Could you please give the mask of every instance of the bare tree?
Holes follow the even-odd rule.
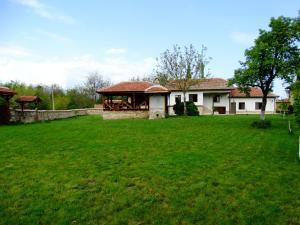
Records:
[[[95,104],[97,100],[97,92],[96,94],[97,89],[99,89],[111,85],[111,83],[110,81],[105,79],[101,74],[96,71],[89,73],[89,74],[84,84],[84,90],[93,100]]]
[[[131,81],[146,81],[153,82],[154,80],[154,78],[150,75],[145,75],[142,77],[141,78],[138,74],[137,76],[133,76],[128,79]]]
[[[201,54],[196,49],[192,44],[188,46],[184,46],[183,51],[179,45],[174,45],[172,52],[168,49],[164,52],[161,55],[157,60],[157,69],[156,73],[158,77],[158,79],[163,78],[163,82],[167,83],[167,81],[175,81],[178,88],[183,91],[184,99],[184,111],[186,115],[186,93],[193,84],[194,84],[193,79],[200,79],[205,77],[204,69],[205,65],[209,63],[209,58],[206,58],[205,53],[206,49],[203,45]]]

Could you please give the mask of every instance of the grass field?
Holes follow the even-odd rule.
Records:
[[[173,118],[157,120],[132,120],[104,121],[97,117],[90,116],[36,124],[4,126],[0,127],[0,224],[170,224],[300,224],[300,164],[297,157],[298,134],[287,135],[287,121],[277,116],[270,116],[273,128],[265,130],[251,129],[250,124],[258,116],[225,116],[186,118]]]

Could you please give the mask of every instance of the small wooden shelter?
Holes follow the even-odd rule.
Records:
[[[36,109],[38,105],[41,101],[41,99],[37,96],[19,96],[16,100],[16,102],[20,104],[22,111],[24,111],[24,107],[26,103],[27,104],[33,103],[35,106]]]
[[[38,113],[37,109],[38,105],[41,101],[41,99],[37,96],[19,96],[16,100],[16,102],[20,104],[23,118],[25,116],[24,113],[24,108],[25,104],[31,104],[31,103],[35,105],[35,107],[34,107],[36,111],[35,120],[38,120]]]
[[[0,124],[5,124],[9,123],[11,115],[10,112],[9,105],[9,101],[16,93],[15,91],[6,87],[0,87],[0,96],[3,100],[2,104],[0,104]]]

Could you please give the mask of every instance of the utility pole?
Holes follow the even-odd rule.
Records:
[[[52,85],[52,110],[55,110],[55,106],[54,97],[54,93],[53,88],[54,90],[54,85]]]

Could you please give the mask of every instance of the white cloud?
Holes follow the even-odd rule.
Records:
[[[23,57],[30,56],[32,55],[30,51],[26,49],[14,46],[0,46],[0,56],[9,57]]]
[[[240,44],[246,45],[249,46],[254,44],[254,41],[256,37],[254,34],[252,34],[241,32],[233,32],[230,37],[236,42]]]
[[[109,48],[111,49],[107,49],[105,53],[111,55],[118,55],[126,53],[126,49],[124,48]]]
[[[30,9],[36,14],[41,17],[44,18],[51,20],[63,22],[69,24],[73,24],[76,22],[75,21],[72,17],[64,15],[65,14],[59,13],[42,3],[41,2],[40,0],[9,0],[12,2],[26,7]]]
[[[135,75],[143,76],[150,73],[156,62],[154,58],[147,58],[137,62],[130,62],[126,60],[116,59],[108,59],[101,61],[94,60],[90,55],[82,55],[84,56],[74,57],[68,60],[56,59],[51,59],[53,60],[38,62],[40,61],[11,60],[4,62],[0,62],[0,81],[5,82],[5,81],[16,80],[30,84],[43,84],[50,85],[54,83],[58,84],[66,88],[72,87],[83,82],[89,72],[98,71],[113,82],[117,82],[124,81]]]

